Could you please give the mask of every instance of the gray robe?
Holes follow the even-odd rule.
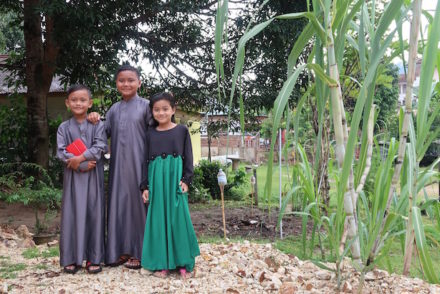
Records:
[[[88,149],[83,153],[87,160],[96,160],[96,167],[88,172],[83,172],[87,167],[87,161],[82,162],[78,171],[70,169],[65,164],[64,171],[60,239],[60,263],[62,267],[73,264],[81,265],[83,261],[90,261],[94,264],[99,264],[104,261],[105,249],[105,213],[104,184],[103,155],[107,148],[105,130],[103,122],[94,125],[86,121],[80,124],[74,117],[60,125],[57,134],[57,157],[65,163],[68,158],[72,158],[74,155],[66,151],[66,147],[76,139],[80,137]]]
[[[139,186],[142,180],[145,169],[145,149],[146,135],[150,119],[149,101],[136,95],[128,101],[122,100],[114,104],[107,113],[105,123],[107,135],[111,138],[109,184],[109,196],[108,200],[106,264],[116,263],[120,255],[127,254],[141,260],[144,228],[146,219],[146,209]]]

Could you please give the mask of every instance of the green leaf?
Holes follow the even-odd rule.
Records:
[[[319,21],[317,19],[313,12],[302,12],[300,13],[293,13],[281,15],[276,17],[278,19],[294,19],[301,18],[305,17],[308,18],[315,29],[316,34],[320,37],[321,40],[325,45],[326,41],[326,32]]]
[[[276,138],[282,115],[287,104],[289,98],[296,83],[296,81],[299,75],[304,69],[307,65],[300,65],[295,71],[284,83],[282,88],[277,97],[274,104],[274,120],[273,124],[270,150],[268,160],[267,174],[266,178],[265,191],[265,197],[267,201],[272,187],[272,175],[273,163],[274,145],[276,141]]]
[[[417,150],[421,150],[423,144],[430,130],[425,127],[428,114],[428,110],[431,98],[432,80],[438,52],[438,45],[440,38],[440,1],[438,1],[433,21],[428,35],[427,42],[423,55],[422,64],[423,69],[421,72],[419,88],[417,117],[418,143],[417,141],[418,146]]]
[[[305,47],[314,34],[314,29],[311,23],[309,22],[305,27],[296,41],[288,57],[288,77],[292,73],[295,66],[296,66],[297,60],[300,55],[303,51]]]
[[[327,85],[331,87],[335,87],[338,86],[338,82],[333,79],[325,73],[319,64],[307,64],[307,67],[313,70],[317,76],[319,76],[322,80],[326,82]]]
[[[422,265],[423,271],[427,279],[430,283],[434,283],[438,284],[440,281],[434,268],[432,263],[432,259],[429,252],[424,231],[424,227],[422,221],[420,209],[416,206],[412,207],[413,224],[414,230],[417,248],[418,253],[421,265]]]

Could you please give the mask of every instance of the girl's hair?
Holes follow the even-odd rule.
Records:
[[[125,65],[121,65],[116,72],[115,79],[117,78],[120,72],[125,71],[131,71],[135,73],[137,76],[139,80],[140,78],[140,73],[138,69],[128,64],[123,64]]]
[[[172,93],[168,92],[159,92],[161,93],[154,94],[150,99],[150,108],[151,116],[153,120],[153,125],[154,127],[158,126],[158,122],[154,119],[153,112],[153,108],[155,103],[161,100],[165,100],[169,102],[171,107],[174,108],[176,107],[176,102],[174,97]],[[174,114],[171,119],[172,122],[175,122]]]
[[[92,97],[90,89],[86,86],[81,84],[74,84],[69,87],[67,91],[67,99],[70,94],[75,92],[77,91],[84,90],[88,91],[87,92],[90,99]]]

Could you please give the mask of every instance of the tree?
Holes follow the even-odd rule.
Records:
[[[113,84],[112,74],[120,62],[121,57],[136,62],[147,59],[153,68],[153,72],[144,73],[146,77],[145,84],[150,88],[172,90],[179,99],[179,106],[184,110],[203,110],[208,100],[214,97],[216,85],[213,48],[216,1],[208,0],[195,1],[187,0],[160,1],[156,0],[119,1],[55,0],[26,0],[22,1],[6,0],[0,3],[0,12],[16,14],[18,19],[14,24],[23,31],[25,45],[10,62],[8,68],[16,76],[21,77],[27,87],[29,136],[28,143],[30,160],[46,167],[48,162],[48,143],[47,108],[46,99],[51,82],[55,75],[62,77],[62,82],[66,85],[79,82],[91,86],[94,91],[106,89]],[[247,111],[252,112],[271,105],[286,73],[276,64],[269,66],[276,60],[276,55],[266,55],[262,54],[261,63],[249,64],[249,75],[256,71],[268,71],[267,82],[254,81],[251,87],[244,89],[244,94],[247,100]],[[268,38],[264,43],[257,42],[255,46],[276,46],[279,40],[295,39],[302,28],[304,21],[300,25],[268,34]],[[269,4],[266,10],[261,11],[261,17],[278,9],[294,12],[294,5],[281,0],[282,6]],[[250,18],[233,17],[231,28],[237,38]],[[224,62],[229,65],[233,64],[232,55]],[[262,0],[253,0],[249,5],[257,5]],[[238,106],[238,100],[234,100],[234,107]]]
[[[139,44],[151,58],[164,61],[178,49],[182,55],[198,46],[201,37],[198,25],[187,15],[202,12],[213,5],[212,1],[174,1],[164,3],[163,1],[96,1],[74,0],[67,2],[63,0],[48,1],[44,0],[27,0],[21,1],[7,0],[0,3],[0,11],[18,15],[22,23],[20,23],[24,36],[25,45],[19,56],[8,68],[14,75],[24,77],[24,83],[27,87],[27,111],[29,131],[28,144],[30,161],[38,163],[44,167],[48,167],[48,146],[47,95],[54,75],[61,75],[65,84],[80,82],[92,85],[97,89],[102,88],[111,83],[111,74],[119,63],[118,53],[125,52],[131,57],[139,52],[139,48],[133,50],[129,45],[129,41]]]

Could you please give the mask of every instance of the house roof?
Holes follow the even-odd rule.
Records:
[[[12,73],[1,65],[6,64],[6,60],[8,57],[8,55],[0,54],[0,94],[10,94],[15,92],[22,94],[27,93],[27,86],[20,86],[17,90],[13,87],[8,87],[7,81],[11,74]],[[66,91],[65,86],[61,83],[61,79],[59,76],[55,76],[52,81],[50,88],[49,93],[65,93]],[[13,78],[16,80],[18,78]]]

